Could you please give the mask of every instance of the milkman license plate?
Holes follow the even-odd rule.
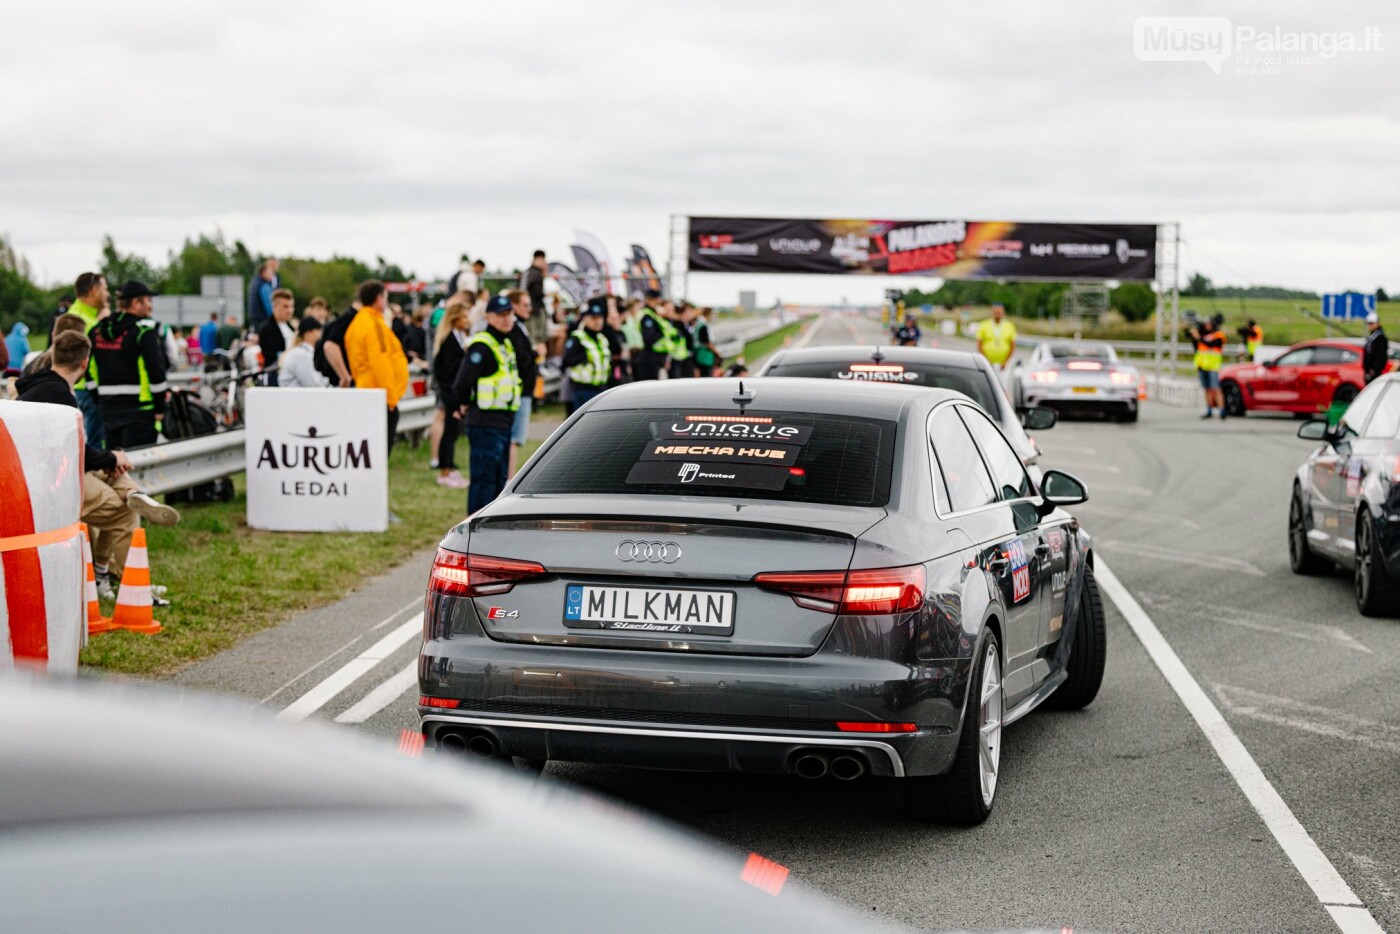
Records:
[[[1076,386],[1071,388],[1074,393],[1085,394],[1097,394],[1097,388],[1092,386]]]
[[[615,587],[571,584],[567,586],[563,623],[567,628],[596,629],[681,634],[733,635],[735,593],[728,591],[717,591]]]

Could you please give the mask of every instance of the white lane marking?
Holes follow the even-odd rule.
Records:
[[[1166,560],[1224,571],[1233,571],[1259,577],[1267,577],[1266,573],[1253,564],[1244,560],[1210,555],[1197,555],[1143,544],[1126,542],[1115,540],[1100,540],[1099,545],[1111,551],[1116,551],[1161,560]]]
[[[1214,693],[1225,709],[1233,714],[1322,736],[1356,743],[1380,752],[1400,753],[1400,728],[1328,708],[1309,704],[1288,698],[1270,695],[1230,685],[1214,684]]]
[[[1372,650],[1339,626],[1315,623],[1230,607],[1213,607],[1207,611],[1194,608],[1169,596],[1140,593],[1141,601],[1155,608],[1171,608],[1172,612],[1181,613],[1212,623],[1218,622],[1234,626],[1341,648],[1366,654],[1373,654]]]
[[[352,646],[366,635],[375,632],[391,623],[407,611],[420,603],[423,599],[419,596],[368,630],[356,636],[340,647],[317,661],[284,683],[270,694],[259,701],[259,705],[267,703],[287,688],[346,650]]]
[[[1095,563],[1095,575],[1103,591],[1126,621],[1212,746],[1216,754],[1314,894],[1344,934],[1376,934],[1383,930],[1302,826],[1207,695],[1182,662],[1151,619],[1101,559]]]
[[[362,699],[333,719],[338,723],[362,723],[390,705],[411,688],[418,685],[417,669],[418,663],[416,659],[406,667],[378,686]]]
[[[318,710],[393,653],[421,633],[423,614],[420,613],[392,631],[341,668],[334,672],[278,714],[277,719],[296,721],[303,719]]]
[[[811,324],[807,328],[792,345],[792,349],[800,349],[808,345],[812,340],[817,332],[828,319],[824,316],[818,316],[816,320]]]

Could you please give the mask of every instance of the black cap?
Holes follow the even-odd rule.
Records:
[[[646,298],[650,300],[662,298],[661,291],[654,289],[647,289],[644,294]]]
[[[127,302],[137,298],[157,295],[158,293],[152,290],[143,282],[135,280],[129,280],[120,287],[118,294],[119,301]]]
[[[323,329],[324,325],[318,320],[308,315],[301,319],[298,326],[298,334],[303,336],[313,331]]]
[[[606,315],[608,310],[606,298],[602,297],[595,297],[588,300],[587,305],[581,310],[581,314],[586,315]]]
[[[488,301],[486,308],[487,313],[503,314],[513,312],[513,307],[511,301],[503,294],[497,294]]]

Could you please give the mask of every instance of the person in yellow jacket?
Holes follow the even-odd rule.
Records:
[[[360,285],[358,291],[358,310],[347,329],[344,340],[345,356],[356,388],[365,389],[379,388],[385,391],[388,410],[388,449],[392,449],[395,440],[398,417],[398,404],[408,388],[408,364],[402,345],[385,322],[387,307],[387,291],[383,282],[369,279]]]
[[[1009,321],[1005,320],[1004,306],[995,303],[992,308],[992,318],[983,320],[979,325],[977,332],[978,351],[993,365],[1001,369],[1005,370],[1014,353],[1016,334],[1016,327]]]

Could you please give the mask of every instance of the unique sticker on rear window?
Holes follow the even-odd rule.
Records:
[[[748,441],[761,440],[803,445],[810,439],[813,429],[809,426],[775,424],[771,416],[749,415],[696,415],[683,415],[671,421],[665,428],[667,438]]]
[[[726,442],[668,439],[648,443],[641,455],[641,460],[694,460],[704,462],[729,462],[760,465],[790,467],[796,463],[801,450],[798,446],[758,442]]]
[[[709,463],[694,459],[689,461],[649,460],[640,461],[631,468],[626,480],[626,484],[665,484],[731,487],[756,490],[780,490],[785,486],[790,475],[789,468],[730,463]]]
[[[911,383],[920,381],[920,373],[906,369],[902,364],[865,364],[852,364],[846,369],[837,371],[836,377],[843,380],[900,383]]]

